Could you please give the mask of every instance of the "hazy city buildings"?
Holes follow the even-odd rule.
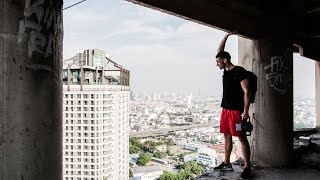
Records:
[[[63,78],[63,95],[64,93],[63,105],[63,176],[65,180],[98,180],[111,179],[124,180],[128,179],[129,169],[129,103],[130,93],[129,80],[130,72],[106,57],[105,51],[96,49],[91,50],[85,50],[84,53],[79,53],[74,57],[64,61]]]

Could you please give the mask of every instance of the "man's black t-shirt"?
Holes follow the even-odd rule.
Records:
[[[239,66],[235,66],[235,67],[228,71],[224,69],[223,80],[223,96],[221,106],[222,108],[230,110],[238,110],[243,111],[244,107],[244,93],[241,86],[240,82],[248,77],[245,69],[244,68]]]

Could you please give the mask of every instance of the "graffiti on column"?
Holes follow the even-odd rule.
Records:
[[[18,41],[19,43],[25,39],[27,39],[28,57],[32,58],[33,53],[37,52],[42,55],[46,58],[53,53],[54,37],[54,27],[56,19],[56,10],[53,4],[52,0],[25,0],[24,18],[20,20],[19,25],[19,37]]]
[[[284,54],[283,56],[272,56],[270,65],[265,66],[264,68],[266,71],[266,78],[268,81],[270,85],[275,91],[276,92],[280,94],[286,94],[291,86],[292,88],[293,78],[293,74],[292,76],[293,70],[292,71],[293,65],[293,53],[291,49],[287,49]]]

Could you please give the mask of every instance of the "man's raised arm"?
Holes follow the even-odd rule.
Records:
[[[220,43],[219,47],[218,48],[217,52],[224,51],[225,45],[227,40],[230,35],[236,34],[236,32],[231,32],[227,33]]]

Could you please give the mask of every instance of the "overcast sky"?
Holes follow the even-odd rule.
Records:
[[[179,92],[180,89],[184,92],[191,92],[196,96],[200,87],[205,95],[213,95],[217,96],[221,95],[222,86],[221,82],[222,71],[217,68],[215,64],[215,59],[216,51],[221,40],[225,34],[225,32],[169,15],[164,13],[149,9],[121,0],[88,0],[80,4],[64,11],[64,50],[63,54],[65,59],[73,56],[78,52],[82,52],[86,49],[97,48],[105,50],[111,59],[127,68],[131,73],[131,89],[135,91],[158,92]],[[295,85],[295,95],[303,96],[301,95],[314,96],[314,66],[313,61],[302,58],[298,55],[294,55]],[[231,53],[233,64],[237,64],[238,51],[237,36],[231,36],[228,41],[225,49]],[[81,0],[64,0],[64,7],[69,6]]]

